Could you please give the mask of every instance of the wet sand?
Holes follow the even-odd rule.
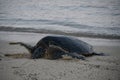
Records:
[[[54,60],[38,59],[36,60],[25,58],[18,59],[5,57],[4,54],[9,53],[9,54],[22,53],[28,54],[28,51],[24,48],[18,45],[14,46],[9,45],[8,43],[12,41],[12,42],[16,41],[28,43],[32,45],[34,45],[43,37],[47,35],[54,35],[52,34],[43,34],[33,33],[15,32],[5,32],[1,31],[0,34],[0,76],[0,80],[119,80],[120,78],[120,55],[120,40],[101,39],[95,38],[89,38],[79,37],[77,38],[83,40],[86,42],[92,45],[93,45],[95,51],[97,52],[101,52],[109,54],[109,56],[95,56],[87,58],[86,57],[87,61],[77,60],[74,59],[70,60]]]

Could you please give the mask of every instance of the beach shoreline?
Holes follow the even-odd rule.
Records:
[[[48,29],[41,28],[41,29],[30,28],[18,27],[14,27],[4,26],[0,26],[0,31],[13,32],[22,32],[26,33],[24,32],[29,33],[33,33],[46,34],[50,34],[65,35],[71,36],[82,37],[86,37],[95,38],[110,39],[120,39],[120,35],[110,34],[103,34],[101,33],[97,34],[99,33],[88,32],[74,31],[76,32],[69,30],[56,30],[52,29],[54,30],[48,28]]]

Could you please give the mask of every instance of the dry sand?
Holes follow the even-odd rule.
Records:
[[[87,60],[86,61],[80,60],[74,60],[76,59],[68,60],[55,60],[37,59],[36,60],[25,58],[17,59],[5,57],[4,54],[9,53],[13,54],[16,53],[29,53],[24,48],[17,45],[18,46],[10,46],[8,43],[11,41],[20,41],[28,43],[32,45],[35,45],[37,41],[43,37],[51,34],[44,34],[28,33],[24,33],[18,32],[20,33],[14,32],[0,32],[0,74],[0,80],[120,80],[120,53],[120,40],[115,40],[99,39],[83,38],[79,38],[87,42],[92,45],[93,45],[95,51],[100,52],[104,52],[110,54],[109,56],[95,56],[87,58],[86,58]]]

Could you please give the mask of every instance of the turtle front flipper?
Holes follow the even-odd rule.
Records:
[[[50,45],[48,49],[45,51],[48,53],[51,55],[52,55],[52,59],[57,59],[62,58],[63,55],[67,55],[72,57],[73,58],[85,60],[85,57],[84,56],[73,52],[73,53],[66,50],[58,46],[52,45]]]

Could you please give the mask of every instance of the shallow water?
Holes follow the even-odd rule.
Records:
[[[20,27],[33,28],[41,29],[58,30],[76,32],[83,32],[83,33],[87,32],[95,34],[114,35],[119,35],[120,37],[120,0],[78,0],[0,0],[0,26]]]

